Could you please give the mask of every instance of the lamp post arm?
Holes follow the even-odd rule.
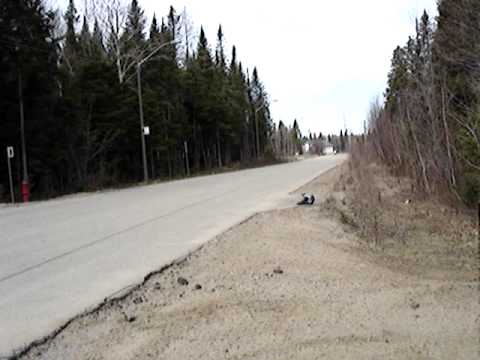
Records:
[[[163,48],[169,45],[171,45],[179,42],[178,40],[174,40],[163,44],[158,47],[155,49],[147,56],[141,60],[139,61],[137,66],[139,67],[141,66],[150,59]]]
[[[261,106],[256,109],[255,113],[257,113],[261,110],[266,107],[266,103],[264,102]]]

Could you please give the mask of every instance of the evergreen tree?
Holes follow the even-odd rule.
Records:
[[[200,32],[198,44],[197,49],[197,60],[201,68],[207,70],[211,70],[211,68],[213,64],[210,50],[206,36],[202,25]]]
[[[65,41],[63,47],[62,57],[62,61],[67,67],[70,72],[73,72],[74,64],[75,61],[79,52],[79,48],[78,39],[76,32],[76,27],[78,23],[79,19],[75,5],[73,0],[69,0],[69,4],[65,13],[64,18],[66,24],[66,28]]]
[[[399,98],[402,91],[406,88],[408,81],[408,69],[407,65],[406,52],[404,48],[398,46],[393,53],[393,57],[391,66],[391,70],[388,77],[388,87],[386,93],[387,107],[393,111],[397,109]]]
[[[91,56],[92,52],[92,36],[91,36],[87,20],[85,16],[84,15],[83,20],[82,29],[79,38],[79,47],[81,51],[82,56],[85,58]]]
[[[339,150],[340,152],[344,152],[345,150],[345,142],[343,132],[344,131],[340,130],[339,143]]]
[[[222,28],[220,24],[217,34],[217,38],[216,59],[216,64],[217,68],[221,71],[226,72],[226,60],[224,46],[224,36]]]
[[[95,19],[94,24],[92,39],[92,55],[97,58],[101,58],[101,57],[105,56],[105,51],[103,34],[97,19]]]
[[[267,95],[265,91],[264,86],[259,77],[257,68],[255,67],[252,74],[252,78],[250,88],[251,100],[254,113],[258,123],[259,130],[260,148],[258,150],[261,154],[265,151],[265,147],[270,136],[272,128],[272,122],[270,117],[270,113],[268,100]]]
[[[66,47],[70,47],[74,49],[76,48],[77,41],[76,28],[79,18],[76,7],[75,8],[74,0],[70,0],[64,17],[66,25],[65,44]]]
[[[393,168],[396,173],[405,174],[413,178],[421,189],[428,193],[447,187],[467,202],[475,201],[480,193],[480,109],[479,93],[480,57],[480,48],[477,43],[480,38],[480,2],[465,0],[440,0],[438,5],[439,13],[436,27],[425,11],[422,16],[416,23],[416,36],[409,38],[405,47],[398,47],[394,52],[384,108],[378,104],[374,104],[371,111],[368,141],[372,142],[379,158]]]
[[[178,39],[178,35],[180,30],[180,24],[181,16],[176,14],[177,13],[173,6],[171,6],[169,11],[168,18],[168,28],[170,35],[171,39],[174,41]]]
[[[480,65],[480,49],[478,45],[480,37],[480,5],[479,1],[460,0],[456,1],[448,0],[441,0],[438,6],[439,15],[437,29],[434,35],[433,56],[435,63],[435,71],[439,81],[444,107],[448,106],[446,113],[450,115],[446,117],[448,130],[453,133],[453,139],[458,157],[457,171],[465,175],[460,178],[459,190],[467,202],[474,203],[480,195],[480,96],[479,86]]]
[[[22,157],[27,158],[25,163],[32,188],[33,198],[38,198],[41,193],[48,194],[59,182],[56,148],[57,150],[58,124],[54,120],[52,112],[60,91],[57,85],[57,44],[54,34],[54,13],[47,10],[41,1],[0,1],[0,22],[2,29],[0,33],[0,43],[1,47],[0,58],[0,116],[2,123],[0,134],[0,144],[14,147],[17,155],[13,164],[15,189],[20,189],[19,183],[24,163]],[[26,153],[22,154],[21,140],[22,136],[19,113],[21,99],[23,101],[24,117],[24,137],[26,145]],[[0,172],[0,188],[8,189],[8,181],[5,172]],[[5,157],[0,157],[0,167],[6,168]]]
[[[125,32],[129,40],[130,40],[135,44],[142,44],[145,40],[145,31],[146,21],[145,17],[144,12],[139,5],[137,0],[132,0],[128,12],[126,25]]]
[[[114,23],[106,28],[99,18],[90,23],[84,16],[81,23],[74,1],[70,0],[64,16],[65,30],[60,43],[54,39],[54,14],[44,9],[41,0],[20,0],[0,2],[1,43],[4,47],[0,60],[2,86],[0,100],[0,117],[4,118],[0,141],[19,149],[19,84],[23,94],[27,148],[31,153],[28,164],[35,197],[54,195],[139,180],[142,173],[140,142],[138,134],[138,99],[134,75],[137,64],[161,45],[180,38],[181,20],[172,6],[160,26],[155,15],[146,38],[146,19],[138,1],[131,0],[125,22]],[[178,44],[169,44],[152,56],[142,68],[143,106],[145,122],[152,129],[147,141],[148,165],[152,178],[187,174],[191,165],[194,170],[208,169],[235,161],[249,162],[255,149],[254,115],[258,115],[262,153],[266,151],[271,141],[272,126],[268,106],[268,96],[255,70],[251,77],[244,71],[234,46],[230,62],[225,54],[223,29],[219,27],[214,57],[202,27],[196,52],[180,65]],[[293,132],[282,126],[284,153],[295,150],[291,144]],[[20,178],[21,162],[13,164],[16,177]],[[6,182],[5,175],[0,173],[0,189]],[[122,10],[112,9],[112,14],[120,14]],[[259,104],[265,104],[256,113]],[[186,155],[184,144],[189,148]]]
[[[249,126],[247,113],[249,112],[247,101],[247,87],[245,75],[244,75],[241,62],[238,62],[237,55],[237,51],[235,46],[233,46],[230,64],[228,71],[228,80],[227,95],[229,100],[227,103],[227,110],[229,121],[229,126],[227,134],[225,155],[227,164],[233,159],[237,161],[248,158],[249,149],[250,145],[247,139]]]
[[[149,36],[150,41],[158,42],[158,37],[160,33],[160,29],[157,22],[156,15],[155,13],[154,13],[150,29]]]
[[[303,154],[302,137],[301,131],[298,123],[296,119],[295,118],[292,130],[293,132],[293,140],[296,147],[296,152],[300,153],[298,154]]]

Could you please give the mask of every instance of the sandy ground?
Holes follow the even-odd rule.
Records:
[[[368,251],[361,240],[323,207],[332,189],[332,181],[340,175],[337,168],[308,185],[304,189],[314,191],[319,199],[318,205],[313,207],[298,207],[259,214],[215,239],[185,260],[148,279],[141,287],[120,300],[109,301],[99,310],[76,319],[54,338],[41,345],[32,348],[21,358],[30,359],[324,359],[477,359],[480,355],[480,311],[477,269],[440,267],[433,272],[409,271],[377,252]]]

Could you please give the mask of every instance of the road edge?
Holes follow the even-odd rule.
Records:
[[[44,345],[55,338],[74,322],[78,320],[96,313],[108,306],[114,305],[128,297],[129,295],[143,287],[153,276],[160,275],[174,266],[180,265],[185,262],[193,255],[210,243],[232,229],[236,228],[249,221],[261,214],[277,210],[277,207],[263,211],[257,211],[225,229],[216,235],[197,245],[186,253],[162,266],[158,269],[147,273],[140,282],[129,285],[104,298],[102,302],[87,308],[83,311],[61,324],[48,334],[24,346],[14,350],[12,355],[4,355],[0,354],[0,360],[16,360],[21,358],[35,348]],[[314,181],[319,177],[341,166],[345,162],[342,162],[316,175],[300,185],[295,185],[292,190],[287,192],[290,196],[306,185]]]
[[[44,345],[50,341],[53,340],[74,322],[78,320],[96,313],[108,306],[114,305],[123,300],[136,291],[140,289],[154,276],[160,275],[171,268],[182,264],[208,244],[221,236],[225,233],[251,220],[263,212],[255,212],[255,213],[229,227],[217,235],[198,245],[179,257],[160,267],[159,269],[152,271],[145,275],[142,281],[123,288],[108,296],[100,303],[87,308],[87,309],[71,318],[56,328],[48,334],[18,349],[14,350],[12,355],[4,355],[0,354],[0,360],[16,360],[21,358],[35,348]]]

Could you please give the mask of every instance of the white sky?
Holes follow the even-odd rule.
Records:
[[[277,1],[245,0],[240,1],[216,0],[138,0],[149,16],[155,12],[157,17],[166,16],[170,5],[174,6],[179,13],[186,8],[197,29],[203,24],[211,45],[214,46],[218,24],[223,26],[228,54],[232,45],[236,45],[239,59],[250,68],[257,66],[270,97],[279,101],[271,105],[272,115],[275,121],[282,120],[287,124],[292,124],[294,119],[298,119],[303,133],[313,132],[336,133],[346,124],[348,129],[357,133],[361,133],[370,101],[384,92],[393,49],[398,45],[403,45],[414,31],[415,18],[426,9],[432,16],[436,16],[436,0],[315,0]],[[78,8],[84,0],[76,0]]]

